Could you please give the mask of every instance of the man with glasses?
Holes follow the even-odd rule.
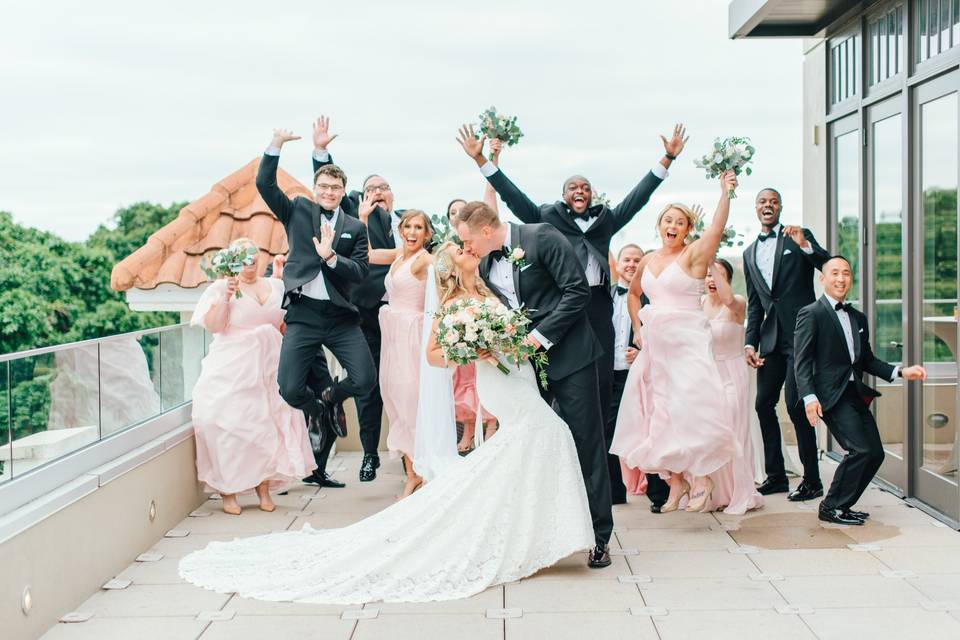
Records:
[[[309,432],[327,435],[324,426],[330,426],[339,437],[346,436],[346,419],[341,405],[345,399],[369,392],[376,382],[376,369],[358,322],[358,308],[350,301],[353,288],[364,281],[369,269],[366,229],[359,221],[342,212],[347,177],[341,169],[331,164],[320,168],[315,175],[314,188],[315,202],[303,197],[290,200],[277,184],[277,171],[281,146],[300,137],[278,128],[260,163],[256,183],[259,194],[286,230],[289,253],[283,272],[286,332],[281,347],[278,378],[280,394],[288,404],[301,410],[307,415]],[[347,372],[347,377],[324,388],[318,397],[309,384],[311,372],[326,346]]]
[[[343,199],[341,206],[344,213],[359,219],[366,227],[371,249],[395,248],[402,211],[393,211],[394,195],[388,182],[381,176],[374,174],[364,180],[361,192],[353,191]],[[378,373],[380,364],[381,335],[379,321],[379,310],[386,302],[384,279],[389,270],[390,265],[370,265],[367,277],[352,290],[351,301],[358,309],[362,330]],[[355,398],[357,409],[361,444],[365,453],[359,471],[359,481],[366,482],[374,480],[380,463],[378,452],[381,431],[383,404],[377,380],[370,391]],[[322,116],[313,124],[314,136],[313,167],[314,172],[333,163],[327,147],[338,135],[329,133],[329,117]]]

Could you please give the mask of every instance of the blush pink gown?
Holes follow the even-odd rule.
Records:
[[[230,317],[226,330],[215,334],[193,392],[192,418],[195,431],[198,479],[223,495],[249,492],[264,481],[268,480],[271,490],[279,490],[293,482],[298,482],[316,468],[302,412],[287,405],[280,396],[277,377],[282,336],[279,330],[284,314],[280,306],[284,286],[279,279],[266,279],[271,285],[271,293],[262,306],[252,294],[230,299]],[[197,305],[190,323],[204,327],[204,317],[214,304],[222,304],[227,281],[221,279],[208,286]]]
[[[727,307],[723,307],[715,317],[709,320],[713,339],[713,352],[724,388],[729,418],[739,445],[733,459],[711,476],[716,486],[711,497],[715,505],[724,506],[723,512],[730,514],[740,515],[763,506],[763,496],[756,491],[754,480],[754,456],[749,425],[750,407],[750,375],[743,353],[745,331],[742,323],[736,323]]]
[[[479,398],[477,390],[475,363],[458,366],[454,371],[453,378],[456,421],[466,424],[475,422]],[[483,422],[494,421],[495,417],[480,406]]]
[[[412,265],[421,252],[403,262],[399,260],[385,278],[385,285],[390,303],[380,308],[379,318],[381,329],[380,387],[388,422],[387,446],[393,457],[403,454],[412,460],[415,449],[415,430],[418,408],[419,381],[426,281],[417,279],[411,272]]]
[[[734,458],[737,449],[735,436],[728,415],[725,392],[712,351],[710,328],[699,304],[704,282],[687,275],[675,260],[657,276],[647,267],[642,274],[641,285],[651,304],[642,307],[640,314],[643,347],[628,374],[610,452],[619,456],[626,467],[649,473],[658,473],[666,479],[673,473],[684,473],[690,476],[711,475]],[[635,476],[633,489],[638,490],[639,478]]]

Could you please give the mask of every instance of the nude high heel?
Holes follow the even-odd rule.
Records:
[[[686,511],[691,512],[701,512],[705,511],[711,501],[712,492],[714,488],[714,483],[710,477],[706,476],[702,487],[691,498],[686,507]]]
[[[675,499],[673,496],[673,488],[671,485],[671,496],[669,496],[667,501],[662,506],[660,512],[663,513],[677,511],[679,507],[680,502],[684,496],[689,496],[690,486],[685,480],[681,480],[680,489],[677,493]]]

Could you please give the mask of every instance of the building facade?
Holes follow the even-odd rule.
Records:
[[[804,64],[804,221],[833,251],[849,257],[856,273],[851,298],[869,317],[872,343],[878,356],[891,362],[922,363],[931,375],[926,383],[875,383],[883,395],[873,406],[887,455],[878,478],[893,490],[957,527],[960,519],[960,492],[957,469],[960,399],[958,395],[958,187],[960,167],[960,0],[788,1],[736,0],[729,5],[731,38],[776,37],[803,38]],[[839,455],[839,446],[831,440],[827,451]]]

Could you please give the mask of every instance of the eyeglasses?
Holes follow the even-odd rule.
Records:
[[[365,187],[364,192],[367,194],[391,191],[389,184],[383,184],[381,185],[373,185]]]
[[[342,192],[345,188],[341,185],[333,184],[321,184],[319,183],[315,185],[315,190],[321,192],[325,191],[335,193]]]

